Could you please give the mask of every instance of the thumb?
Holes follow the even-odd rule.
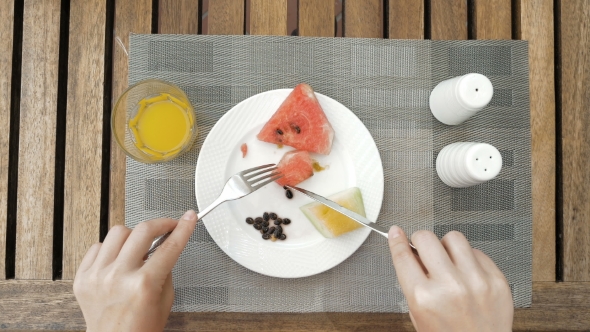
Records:
[[[147,262],[144,266],[145,269],[152,271],[154,275],[158,275],[164,280],[173,268],[182,252],[187,244],[196,226],[197,218],[195,211],[189,210],[183,215],[170,235]]]
[[[399,226],[392,226],[389,231],[388,236],[388,242],[397,276],[404,293],[411,290],[417,284],[426,280],[426,276],[420,264],[412,251],[405,233]]]

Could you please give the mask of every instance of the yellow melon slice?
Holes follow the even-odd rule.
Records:
[[[334,238],[363,226],[362,225],[338,212],[317,202],[314,202],[303,206],[299,208],[325,238]],[[328,198],[345,208],[355,212],[363,216],[366,216],[361,192],[359,188],[353,187],[330,196]]]

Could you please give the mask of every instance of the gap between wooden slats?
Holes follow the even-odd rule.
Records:
[[[64,205],[63,279],[72,279],[80,262],[91,245],[99,240],[101,199],[101,176],[102,152],[104,60],[106,9],[106,1],[102,0],[71,1],[69,36],[69,52],[65,164]]]
[[[0,53],[0,280],[5,279],[6,275],[5,263],[6,259],[7,216],[8,196],[9,149],[10,134],[11,102],[12,60],[13,55],[14,19],[15,15],[14,1],[9,1],[0,13],[0,49],[3,49]]]

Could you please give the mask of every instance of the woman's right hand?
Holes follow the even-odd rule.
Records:
[[[389,232],[389,244],[398,279],[409,306],[410,318],[417,331],[511,331],[513,320],[513,303],[510,288],[504,276],[491,259],[479,250],[472,248],[466,238],[461,233],[454,231],[447,234],[439,241],[434,233],[427,231],[418,231],[412,235],[412,242],[417,249],[419,257],[415,256],[411,250],[407,237],[399,227],[393,226]]]

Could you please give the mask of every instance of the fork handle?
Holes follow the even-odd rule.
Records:
[[[171,234],[171,232],[169,232],[156,238],[155,238],[145,256],[143,257],[149,258]],[[227,201],[220,196],[212,203],[204,209],[197,214],[197,221],[201,219],[215,208],[222,203]]]

